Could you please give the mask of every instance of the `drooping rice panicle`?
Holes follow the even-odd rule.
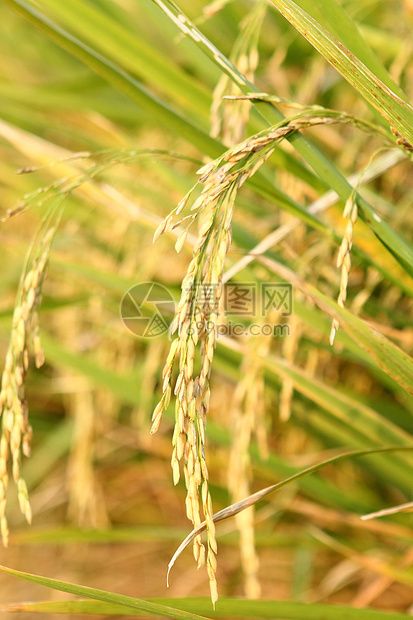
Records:
[[[22,275],[13,316],[11,335],[1,382],[0,403],[1,428],[0,447],[0,525],[3,544],[7,547],[9,534],[6,512],[6,492],[8,484],[8,464],[11,460],[12,476],[18,490],[18,499],[21,512],[30,524],[32,516],[26,483],[21,474],[21,455],[29,457],[33,430],[29,422],[28,407],[25,391],[26,378],[29,367],[30,355],[34,355],[35,367],[40,368],[44,362],[44,354],[40,343],[38,309],[41,299],[42,287],[46,272],[51,245],[56,229],[56,220],[52,223],[54,207],[51,214],[47,216],[41,228],[41,237],[39,243],[33,245],[28,254]]]
[[[216,334],[220,319],[220,301],[223,285],[222,280],[225,260],[231,241],[231,225],[234,203],[238,189],[254,174],[273,152],[275,144],[293,132],[312,125],[337,122],[337,119],[300,115],[261,132],[228,150],[220,157],[202,167],[198,172],[203,189],[191,208],[193,214],[189,221],[200,220],[198,238],[193,250],[193,256],[181,285],[182,293],[173,322],[170,327],[171,334],[177,333],[177,337],[172,343],[163,372],[163,394],[153,413],[151,433],[158,431],[162,417],[162,413],[168,406],[173,392],[175,398],[175,427],[172,440],[173,448],[171,461],[174,483],[178,482],[180,475],[180,463],[183,458],[183,469],[187,491],[186,510],[189,520],[197,527],[201,521],[200,502],[207,524],[207,554],[198,535],[194,540],[194,556],[200,567],[206,560],[213,603],[217,600],[216,569],[216,555],[217,549],[211,499],[208,483],[208,471],[205,456],[205,431],[209,406],[209,380],[216,341]],[[187,220],[186,216],[174,224],[172,217],[186,206],[194,188],[191,189],[175,210],[166,217],[155,233],[154,238]],[[175,360],[180,371],[172,388],[172,371]]]

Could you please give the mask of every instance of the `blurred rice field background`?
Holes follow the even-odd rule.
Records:
[[[205,449],[214,512],[303,470],[347,451],[413,445],[412,303],[413,235],[411,144],[413,81],[413,5],[410,1],[334,0],[288,2],[179,0],[179,6],[156,0],[5,0],[0,23],[0,230],[1,256],[0,359],[4,359],[1,476],[8,503],[0,497],[3,537],[9,529],[9,545],[1,550],[1,564],[22,571],[140,598],[182,598],[210,596],[207,570],[196,568],[190,548],[177,560],[166,589],[167,562],[191,528],[185,512],[185,478],[173,485],[171,462],[175,418],[173,394],[156,434],[150,434],[152,413],[162,396],[162,372],[171,344],[169,334],[143,339],[126,330],[118,311],[124,294],[136,284],[153,281],[166,287],[177,304],[203,219],[193,224],[179,254],[173,249],[183,227],[168,230],[153,244],[155,230],[196,183],[198,169],[269,126],[286,127],[281,117],[321,118],[320,125],[293,127],[278,141],[265,164],[236,193],[232,222],[232,239],[221,278],[232,286],[291,283],[295,307],[288,317],[275,310],[246,317],[233,309],[226,323],[283,325],[288,336],[250,335],[218,337],[210,374]],[[271,617],[317,617],[315,604],[343,604],[362,614],[368,608],[410,614],[413,608],[412,453],[407,450],[338,461],[285,487],[233,518],[217,525],[217,582],[222,605],[231,597],[247,597],[256,601],[242,613],[268,618],[259,604],[266,600],[311,604],[305,612],[270,609]],[[23,606],[28,601],[67,601],[73,596],[0,574],[1,606],[25,617],[74,617],[75,608]],[[295,10],[297,4],[343,44],[381,83],[378,104],[369,99],[369,76],[340,65],[322,31]],[[19,346],[15,306],[27,309],[20,359],[23,387],[14,375],[14,392],[7,396],[7,351],[12,352],[14,370]],[[202,598],[189,611],[214,618],[210,602]],[[37,266],[41,273],[35,286],[20,278]],[[320,41],[320,51],[298,32],[300,27]],[[395,511],[366,521],[359,517],[392,507]],[[198,186],[182,216],[186,216],[204,187]],[[280,12],[289,8],[298,20],[294,27]],[[95,605],[89,612],[102,618],[106,610]],[[181,10],[195,26],[192,31],[179,16]],[[334,115],[315,106],[343,113],[330,124]],[[332,320],[338,332],[330,343]],[[240,617],[240,607],[224,617]],[[49,261],[39,268],[42,251]],[[251,100],[230,99],[243,94]]]

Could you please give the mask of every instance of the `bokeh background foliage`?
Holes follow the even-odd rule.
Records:
[[[173,406],[168,409],[157,435],[149,436],[151,412],[161,396],[162,370],[170,345],[167,336],[141,341],[126,331],[119,318],[119,302],[133,284],[154,280],[168,287],[177,301],[198,230],[193,226],[179,256],[173,249],[179,231],[169,231],[152,245],[153,231],[195,183],[197,169],[232,145],[291,116],[315,114],[314,104],[345,113],[348,120],[293,132],[237,194],[232,229],[234,239],[225,264],[232,282],[292,282],[294,289],[294,315],[283,320],[291,331],[288,338],[220,338],[213,361],[206,455],[215,510],[343,451],[412,444],[412,229],[411,130],[413,6],[411,2],[363,0],[189,2],[78,0],[68,2],[5,0],[0,25],[0,156],[2,273],[1,354],[6,357],[14,306],[27,251],[47,213],[62,214],[52,244],[39,314],[44,366],[28,370],[26,393],[34,435],[31,457],[22,459],[21,470],[28,487],[34,518],[30,527],[23,522],[12,482],[6,492],[11,544],[2,551],[2,564],[30,573],[56,577],[59,584],[32,575],[26,583],[7,574],[1,575],[2,607],[28,617],[42,614],[146,614],[180,618],[211,617],[403,618],[413,603],[411,515],[402,510],[363,522],[359,515],[412,502],[412,454],[407,451],[343,460],[300,479],[218,527],[218,581],[221,598],[214,613],[206,598],[209,590],[205,570],[196,571],[188,550],[179,559],[166,592],[165,573],[169,558],[190,529],[184,515],[185,484],[173,487],[170,469]],[[336,267],[337,253],[344,236],[353,244],[343,267]],[[343,214],[344,203],[359,217],[350,228]],[[329,343],[332,318],[340,324],[333,347]],[[221,98],[242,93],[254,95],[250,102]],[[294,104],[271,101],[256,93],[266,93]],[[257,600],[239,603],[234,597],[246,595]],[[91,600],[74,602],[73,594]]]

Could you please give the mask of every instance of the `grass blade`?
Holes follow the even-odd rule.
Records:
[[[404,98],[404,93],[391,77],[383,65],[362,36],[356,24],[343,7],[335,0],[320,0],[316,3],[311,0],[298,0],[296,4],[346,46],[346,48],[362,62],[386,85],[402,98]]]
[[[79,35],[83,41],[88,41],[96,49],[101,49],[104,54],[109,55],[133,74],[141,75],[146,82],[161,87],[166,96],[173,99],[197,117],[202,116],[208,119],[210,102],[207,89],[201,86],[169,58],[159,52],[156,48],[135,35],[132,29],[116,21],[98,5],[92,5],[79,0],[74,0],[69,3],[57,3],[52,0],[44,0],[41,6],[49,9],[59,18]]]
[[[349,452],[334,457],[303,470],[280,482],[265,488],[227,507],[213,515],[213,521],[218,522],[232,517],[255,504],[265,497],[291,483],[315,472],[328,465],[344,459],[398,451],[413,450],[413,445],[409,446],[397,446]],[[168,579],[170,572],[176,561],[188,545],[202,532],[206,529],[206,521],[205,521],[192,530],[192,531],[177,549],[168,565]],[[413,576],[410,581],[413,585]]]
[[[222,152],[222,148],[217,141],[212,138],[204,131],[172,109],[169,105],[153,94],[135,79],[115,64],[63,29],[43,15],[23,0],[5,0],[10,5],[61,47],[78,58],[109,83],[123,92],[143,109],[154,116],[181,136],[192,142],[196,141],[198,147],[216,157]]]
[[[315,20],[291,0],[270,0],[280,12],[341,74],[353,87],[357,89],[364,98],[411,144],[413,143],[413,108],[396,94],[372,73],[366,66],[339,41],[326,30]]]
[[[207,614],[212,618],[264,618],[272,620],[276,618],[288,620],[319,620],[324,617],[333,620],[406,620],[409,616],[405,614],[371,609],[355,609],[351,607],[342,605],[306,604],[305,603],[267,600],[256,601],[230,598],[221,598],[217,604],[214,612],[210,611],[211,601],[205,598],[190,598],[164,598],[150,599],[152,603],[169,606],[174,609],[186,610],[191,613]],[[99,614],[106,615],[141,615],[146,612],[131,610],[116,604],[94,601],[50,601],[45,602],[27,603],[16,605],[0,605],[0,610],[13,613],[29,612],[38,613],[59,613],[93,615]]]
[[[27,581],[53,589],[88,598],[119,606],[146,614],[162,616],[176,620],[198,620],[205,617],[193,613],[184,611],[160,604],[147,601],[94,588],[74,584],[19,571],[0,565],[0,571]]]

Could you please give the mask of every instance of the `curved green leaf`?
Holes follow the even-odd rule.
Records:
[[[282,14],[343,76],[409,143],[413,145],[413,108],[396,94],[377,77],[353,54],[314,19],[291,0],[270,0]]]
[[[213,521],[218,522],[232,517],[236,515],[255,504],[265,497],[296,481],[317,471],[328,465],[335,463],[344,459],[366,456],[398,451],[409,451],[413,450],[413,445],[408,446],[396,446],[348,452],[331,458],[303,470],[282,481],[260,490],[245,498],[226,507],[213,515]],[[198,526],[194,528],[177,549],[169,563],[168,568],[168,579],[170,572],[176,561],[188,545],[200,534],[206,529],[206,520]],[[384,566],[384,572],[394,578],[400,578],[401,581],[413,584],[413,576],[407,575],[394,569],[388,569]]]
[[[206,617],[193,613],[180,610],[169,606],[106,591],[49,578],[44,577],[8,568],[0,565],[0,571],[27,581],[56,590],[65,592],[79,596],[97,600],[114,605],[122,606],[124,608],[151,615],[157,615],[178,620],[199,620]]]
[[[216,610],[212,613],[210,600],[205,598],[190,598],[158,598],[149,600],[159,605],[167,605],[172,608],[200,614],[208,613],[211,618],[264,618],[272,620],[276,618],[288,620],[322,620],[326,619],[331,620],[407,620],[408,615],[401,613],[384,611],[373,609],[356,609],[348,606],[340,605],[308,604],[297,602],[292,602],[268,600],[251,600],[228,598],[221,598],[216,605]],[[122,606],[111,603],[96,601],[82,601],[61,601],[13,604],[0,606],[0,610],[7,612],[59,613],[93,615],[141,615],[148,612],[127,609]]]

